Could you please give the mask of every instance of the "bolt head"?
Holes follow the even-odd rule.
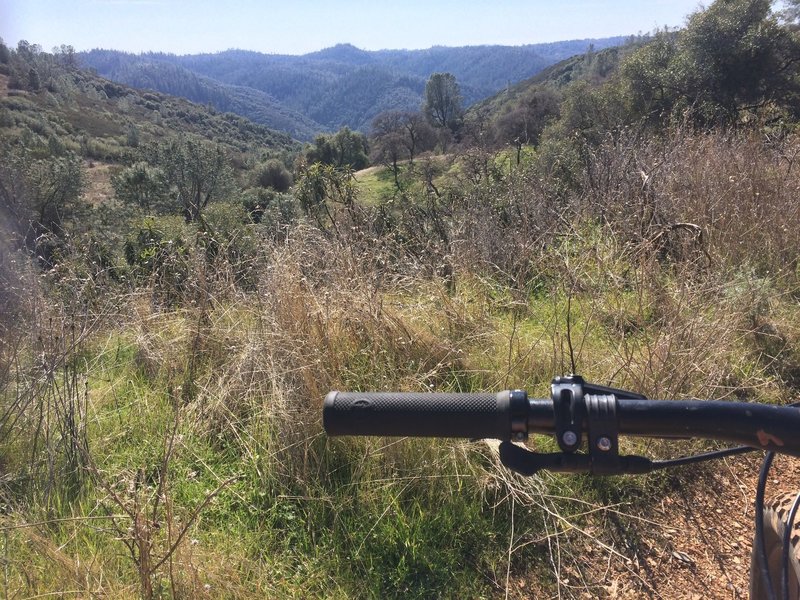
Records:
[[[568,446],[572,446],[576,444],[578,440],[576,433],[570,430],[563,432],[562,439],[563,443]]]
[[[607,437],[600,437],[597,441],[597,448],[602,451],[606,452],[612,450],[612,441]]]

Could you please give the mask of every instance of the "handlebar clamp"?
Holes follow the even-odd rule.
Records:
[[[586,394],[585,402],[589,432],[588,439],[589,451],[592,473],[596,475],[620,474],[620,460],[618,448],[617,399],[614,394]]]
[[[572,375],[565,377],[556,377],[551,384],[551,394],[554,410],[554,427],[556,440],[563,453],[572,453],[579,449],[583,440],[583,425],[585,412],[584,399],[584,389],[585,383],[582,377],[578,375]]]
[[[502,443],[500,449],[501,461],[509,468],[522,474],[530,475],[542,469],[563,472],[587,472],[597,475],[610,475],[637,472],[648,472],[651,467],[650,461],[641,457],[620,457],[619,452],[619,436],[617,414],[618,398],[645,398],[638,394],[613,388],[588,384],[578,375],[556,378],[552,381],[551,390],[554,414],[554,431],[561,453],[551,454],[539,454],[514,445],[507,441]],[[513,424],[517,421],[512,416],[512,438],[518,441],[524,440],[524,434]],[[577,452],[583,444],[584,428],[588,442],[588,453]],[[509,399],[521,402],[523,392],[513,391]]]

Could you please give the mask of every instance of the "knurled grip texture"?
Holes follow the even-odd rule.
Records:
[[[508,391],[495,394],[425,393],[392,393],[376,392],[358,393],[333,391],[326,396],[323,409],[323,425],[328,435],[366,435],[389,436],[443,437],[511,439],[511,415]]]

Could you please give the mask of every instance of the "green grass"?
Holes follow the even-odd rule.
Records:
[[[382,167],[372,167],[356,174],[356,184],[359,201],[367,206],[377,206],[393,197],[396,191],[396,187],[392,173],[389,169]]]
[[[11,538],[12,581],[32,580],[27,592],[45,593],[62,589],[64,572],[46,568],[51,560],[62,560],[64,570],[72,569],[77,562],[96,565],[103,577],[112,577],[118,593],[135,593],[138,583],[136,565],[123,545],[126,517],[120,519],[123,529],[78,520],[84,516],[118,513],[138,502],[145,515],[156,509],[154,494],[177,409],[180,417],[169,467],[167,491],[156,516],[158,525],[152,555],[162,557],[169,545],[166,529],[177,530],[224,480],[237,476],[206,505],[174,559],[204,575],[194,582],[185,581],[180,585],[226,586],[238,596],[277,592],[287,597],[482,597],[491,590],[484,572],[498,569],[508,522],[507,507],[490,507],[481,483],[482,469],[488,466],[481,450],[455,453],[451,444],[422,441],[401,444],[385,441],[328,441],[317,431],[301,457],[293,451],[280,423],[263,410],[238,423],[236,437],[223,427],[209,437],[195,406],[181,407],[171,390],[179,378],[189,341],[181,337],[184,326],[173,316],[152,329],[149,336],[118,333],[82,351],[92,366],[91,389],[90,444],[101,481],[87,482],[80,503],[55,503],[55,516],[77,520],[44,532],[42,540],[32,543],[33,531]],[[147,351],[170,357],[170,368],[142,372],[141,353]],[[162,568],[153,580],[158,593],[168,594],[167,575]],[[234,574],[209,570],[210,562],[231,563]],[[107,485],[126,503],[124,508],[110,499]],[[207,369],[199,376],[206,386],[213,372]],[[270,402],[269,398],[251,398],[254,406]],[[351,368],[368,370],[368,362]]]
[[[452,184],[459,171],[459,167],[454,162],[452,157],[444,156],[433,156],[422,158],[416,158],[412,166],[407,160],[400,163],[398,169],[398,182],[396,183],[392,169],[381,165],[377,165],[356,173],[356,184],[359,201],[366,206],[374,207],[384,203],[390,203],[400,197],[409,198],[426,193],[421,174],[427,168],[432,174],[432,181],[437,187],[443,189]]]
[[[551,578],[547,544],[530,543],[513,555],[509,568],[507,552],[512,526],[517,536],[543,529],[581,532],[596,528],[603,519],[589,514],[594,506],[614,505],[615,510],[637,512],[676,482],[669,477],[595,479],[555,476],[523,482],[499,471],[484,444],[403,440],[327,440],[314,425],[307,441],[285,419],[263,409],[273,401],[269,396],[251,396],[247,409],[228,425],[207,421],[202,404],[213,399],[207,394],[184,406],[169,392],[181,378],[190,346],[183,318],[172,315],[151,328],[149,338],[133,332],[116,334],[83,351],[92,366],[90,444],[103,478],[129,503],[137,496],[126,487],[139,482],[144,511],[152,510],[164,449],[178,409],[179,419],[174,451],[168,466],[168,515],[162,503],[153,554],[161,558],[169,547],[166,530],[178,531],[223,481],[236,476],[203,509],[174,558],[180,573],[176,584],[189,593],[220,592],[229,597],[254,596],[368,598],[493,597],[510,569],[515,575],[538,570],[541,581]],[[402,318],[444,336],[444,345],[463,350],[463,362],[441,373],[440,389],[469,390],[500,386],[495,374],[505,369],[511,347],[510,383],[545,392],[550,369],[546,356],[553,353],[552,329],[567,307],[563,296],[533,297],[521,306],[504,289],[479,279],[462,284],[460,296],[392,296],[393,307]],[[52,527],[13,530],[7,541],[11,555],[9,591],[41,594],[64,589],[64,576],[79,564],[93,565],[81,581],[101,585],[107,593],[134,597],[139,584],[136,568],[120,539],[120,530],[80,518],[119,512],[103,487],[90,482],[78,502],[55,502],[51,515],[27,511],[28,521],[56,517],[76,520]],[[368,387],[389,370],[392,380],[405,378],[417,367],[404,361],[408,350],[386,344],[386,360],[363,360],[357,351],[342,375],[343,381]],[[596,318],[590,302],[577,301],[572,306],[575,331],[589,330],[591,341],[581,348],[586,363],[603,365],[596,358],[609,349],[602,329],[612,322]],[[209,390],[217,369],[226,363],[217,353],[198,375],[200,388]],[[142,352],[170,358],[158,371],[142,371]],[[152,578],[159,594],[168,597],[171,583],[165,566]],[[239,330],[227,342],[232,348],[251,335]],[[513,510],[508,490],[516,487],[519,498]],[[561,515],[558,521],[540,509],[541,503]],[[232,314],[225,310],[215,323],[220,327]],[[446,328],[447,319],[456,319],[460,327]],[[257,322],[244,318],[244,329],[255,327]],[[636,530],[623,516],[620,525]]]
[[[153,560],[165,558],[178,535],[185,530],[184,539],[151,577],[156,597],[189,597],[385,598],[493,598],[504,595],[506,576],[536,580],[546,589],[554,587],[556,554],[577,565],[586,543],[612,546],[622,530],[632,540],[639,534],[636,518],[681,481],[670,474],[606,479],[553,475],[522,479],[501,468],[489,444],[452,441],[327,438],[320,429],[320,401],[326,388],[467,391],[526,387],[534,397],[546,397],[551,376],[572,370],[565,335],[568,314],[577,366],[588,379],[603,383],[656,387],[704,397],[723,391],[763,399],[785,389],[779,378],[797,356],[796,301],[767,285],[759,287],[768,302],[742,283],[693,289],[667,272],[646,288],[632,262],[589,223],[573,238],[551,246],[537,287],[517,289],[486,275],[461,273],[454,290],[435,280],[420,278],[376,290],[351,269],[337,275],[334,261],[327,263],[333,283],[304,287],[301,264],[287,254],[270,264],[270,285],[257,293],[214,297],[209,304],[166,310],[144,296],[129,300],[122,311],[87,339],[66,364],[86,370],[89,393],[87,428],[94,470],[78,494],[58,485],[48,504],[41,502],[41,488],[20,479],[12,491],[17,508],[0,518],[0,527],[8,527],[9,596],[63,592],[67,580],[80,592],[136,598],[141,592],[138,559],[124,545],[137,539],[131,515],[145,515],[151,526]],[[753,318],[768,319],[786,341],[780,365],[764,363],[762,342],[741,330]],[[23,435],[1,447],[14,471],[21,474],[32,453]],[[664,445],[628,439],[624,451],[661,457],[678,453]],[[580,286],[569,287],[551,274],[563,267],[582,274]],[[552,439],[538,437],[531,442],[538,451],[554,451]],[[16,526],[62,518],[48,525]]]

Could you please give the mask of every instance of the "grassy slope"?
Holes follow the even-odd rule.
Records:
[[[467,117],[479,115],[484,119],[495,119],[506,111],[515,107],[538,90],[547,89],[562,91],[571,84],[583,81],[598,85],[614,73],[623,58],[641,46],[639,42],[605,49],[592,53],[585,53],[570,57],[546,68],[532,77],[508,87],[507,89],[481,101],[468,108]]]
[[[1,105],[14,120],[11,128],[5,127],[4,136],[14,134],[14,125],[33,127],[42,137],[57,136],[64,142],[92,158],[114,160],[119,160],[128,149],[130,132],[135,131],[141,142],[163,139],[171,135],[191,134],[220,143],[232,154],[290,151],[298,149],[298,144],[287,135],[273,131],[232,114],[218,114],[184,100],[157,93],[137,91],[92,75],[83,71],[71,71],[59,80],[58,89],[52,93],[45,91],[33,93],[22,90],[11,90]]]
[[[7,587],[8,595],[46,593],[66,588],[135,598],[141,559],[129,556],[123,543],[146,537],[153,562],[163,558],[175,537],[189,524],[186,537],[171,557],[172,581],[165,563],[153,579],[158,593],[206,597],[473,597],[503,595],[507,568],[516,580],[552,581],[552,547],[537,541],[537,531],[563,535],[563,550],[571,566],[584,531],[591,531],[595,549],[603,555],[616,535],[602,525],[611,513],[633,531],[658,497],[677,483],[661,475],[622,482],[554,477],[521,480],[498,468],[492,447],[481,443],[378,440],[326,440],[319,430],[320,399],[327,389],[499,389],[523,385],[544,396],[551,373],[569,370],[561,330],[568,303],[558,292],[521,300],[489,280],[463,278],[454,295],[433,282],[375,289],[365,273],[351,272],[347,257],[332,249],[323,251],[330,283],[312,292],[296,275],[317,251],[308,247],[299,254],[283,252],[269,259],[275,266],[259,303],[228,301],[178,312],[155,311],[146,297],[132,297],[78,348],[78,374],[88,382],[87,427],[94,474],[76,498],[66,492],[4,517],[11,530]],[[779,397],[781,384],[752,355],[736,345],[714,347],[680,340],[685,333],[721,340],[731,336],[728,306],[698,310],[674,332],[649,319],[654,299],[608,289],[588,290],[572,300],[573,329],[581,343],[576,357],[584,375],[602,382],[623,366],[631,378],[645,372],[663,335],[674,335],[672,357],[639,390],[673,386],[695,396],[721,395],[732,377],[757,400]],[[606,249],[590,234],[580,242],[601,252],[583,267],[605,269]],[[46,349],[61,334],[58,325],[39,323],[31,334],[44,337]],[[785,314],[776,323],[782,330],[799,316],[792,302],[774,306]],[[639,322],[639,333],[628,336],[624,353],[618,343],[619,329]],[[674,298],[682,315],[703,299]],[[146,512],[151,525],[129,528],[138,511]],[[506,551],[513,528],[518,547],[509,564]],[[712,378],[685,378],[710,367],[720,371]],[[15,474],[27,461],[21,456],[6,471]],[[55,517],[66,521],[49,525],[31,525]],[[102,515],[121,514],[116,527]],[[208,499],[198,519],[188,521]],[[642,451],[635,441],[626,451]]]

